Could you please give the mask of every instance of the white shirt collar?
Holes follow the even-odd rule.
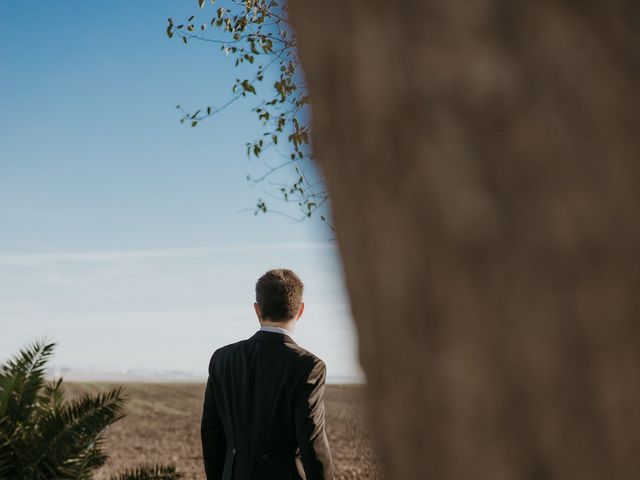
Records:
[[[293,332],[285,328],[273,326],[268,326],[264,325],[260,327],[260,331],[264,331],[274,333],[279,333],[284,334],[292,338],[293,338]]]

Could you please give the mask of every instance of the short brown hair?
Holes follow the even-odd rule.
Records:
[[[256,300],[262,313],[262,318],[274,321],[283,321],[291,319],[297,314],[302,302],[303,284],[299,277],[293,271],[286,269],[272,269],[260,277],[256,284]]]

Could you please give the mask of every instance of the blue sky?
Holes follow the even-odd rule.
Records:
[[[257,216],[243,210],[252,208],[266,185],[249,185],[244,176],[263,172],[260,162],[246,160],[243,146],[261,132],[251,108],[256,100],[241,101],[194,129],[179,124],[176,103],[189,108],[225,103],[237,73],[229,60],[209,44],[193,42],[186,46],[165,36],[166,17],[183,18],[200,13],[195,0],[85,2],[66,0],[62,2],[0,2],[0,270],[0,357],[5,358],[31,340],[45,335],[59,341],[56,363],[73,368],[110,369],[203,371],[211,351],[218,346],[251,335],[256,324],[251,308],[253,282],[266,268],[284,265],[299,271],[307,286],[307,312],[297,331],[298,342],[326,358],[330,376],[359,376],[349,310],[331,231],[319,221],[297,223],[277,215]]]

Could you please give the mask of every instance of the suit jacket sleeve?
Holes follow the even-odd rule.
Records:
[[[204,464],[207,480],[220,480],[223,473],[227,444],[214,392],[213,361],[213,357],[209,369],[209,377],[206,385],[202,417],[201,422],[201,436]]]
[[[326,372],[325,364],[321,361],[317,360],[304,380],[297,388],[294,399],[294,416],[297,439],[301,454],[302,462],[307,480],[333,480],[333,468],[330,450],[325,428],[325,412],[323,396],[324,392]]]

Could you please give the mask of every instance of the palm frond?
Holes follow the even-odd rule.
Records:
[[[64,390],[62,385],[63,379],[59,377],[59,379],[51,381],[45,384],[40,399],[40,408],[43,410],[48,410],[52,411],[59,410],[62,406],[64,402]]]
[[[57,478],[79,478],[103,464],[107,457],[102,453],[101,446],[105,431],[110,425],[124,416],[124,407],[125,397],[121,387],[102,394],[89,395],[61,404],[60,408],[53,411],[45,411],[39,421],[39,430],[40,434],[34,443],[32,451],[38,455],[30,454],[29,463]]]
[[[0,480],[46,480],[54,478],[67,478],[77,480],[89,480],[93,472],[105,463],[107,458],[102,449],[105,431],[109,426],[123,417],[126,397],[121,387],[96,395],[89,394],[72,400],[65,400],[62,379],[50,382],[45,382],[45,365],[54,350],[54,343],[36,342],[0,366]],[[142,465],[113,477],[118,480],[174,480],[182,478],[173,465]]]
[[[7,419],[7,413],[9,409],[9,403],[10,403],[17,384],[19,380],[16,376],[6,375],[0,375],[0,418]]]
[[[126,470],[117,475],[111,477],[111,480],[178,480],[184,477],[183,475],[177,472],[175,466],[171,465],[141,465],[133,469]]]
[[[45,364],[53,353],[56,344],[38,341],[19,352],[17,356],[0,366],[0,417],[8,417],[11,423],[25,421],[32,412],[37,400],[38,395],[45,382]]]
[[[11,440],[4,427],[5,419],[0,418],[0,479],[7,479],[11,477],[12,464],[11,461]]]
[[[124,416],[125,396],[122,389],[118,388],[98,395],[87,395],[69,401],[65,400],[62,379],[51,382],[45,381],[45,365],[53,351],[54,343],[37,342],[22,350],[16,357],[0,365],[0,479],[23,480],[46,480],[54,478],[67,478],[77,480],[89,480],[94,471],[105,463],[107,458],[102,449],[102,444],[106,428]]]
[[[39,426],[37,421],[40,391],[45,381],[45,366],[53,352],[55,343],[36,342],[23,349],[13,358],[0,365],[0,478],[20,479],[24,478],[35,479],[39,477],[24,463],[21,453],[31,451],[33,439]]]

